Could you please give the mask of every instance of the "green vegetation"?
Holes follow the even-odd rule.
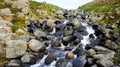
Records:
[[[14,15],[13,26],[12,28],[14,32],[20,28],[22,29],[26,26],[25,23],[25,19],[23,18],[19,18],[15,16]]]
[[[0,0],[0,3],[3,3],[4,1],[5,0]]]
[[[39,8],[45,11],[46,11],[49,16],[53,16],[53,11],[52,13],[53,9],[55,11],[62,9],[61,8],[51,4],[41,3],[34,1],[30,1],[32,0],[28,1],[30,2],[30,8],[35,15],[39,18],[43,18],[44,17],[38,14],[40,13],[36,12],[36,10],[38,7],[39,5]]]
[[[9,60],[5,58],[0,58],[0,67],[4,67],[2,66],[10,61]]]
[[[103,21],[102,19],[102,23],[100,20],[101,23],[108,24],[116,24],[117,26],[116,22],[120,19],[120,14],[117,14],[115,9],[118,8],[120,8],[120,0],[105,0],[104,2],[99,0],[94,0],[93,2],[86,4],[88,5],[82,5],[84,6],[77,8],[81,10],[82,8],[82,10],[86,10],[88,12],[101,13],[105,15]],[[118,25],[117,30],[120,30],[120,26],[119,27]],[[110,18],[110,16],[114,17],[115,18]],[[107,12],[112,12],[110,14]],[[98,2],[97,3],[97,1],[98,1]]]
[[[83,6],[78,9],[80,9],[85,10],[89,12],[93,11],[94,12],[108,12],[110,10],[112,10],[110,9],[114,6],[110,4],[105,4],[99,3],[101,4],[92,4],[89,6]],[[104,6],[103,7],[103,5],[104,5]]]
[[[40,4],[40,3],[33,1],[30,0],[29,3],[30,1],[30,8],[33,13],[38,17],[36,18],[41,18],[42,16],[41,17],[37,11],[36,13],[36,10]]]

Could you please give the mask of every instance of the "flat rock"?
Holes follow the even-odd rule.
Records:
[[[41,42],[35,39],[31,39],[29,42],[29,48],[33,51],[38,51],[44,49],[45,45]]]
[[[22,40],[10,40],[6,42],[6,58],[16,58],[22,56],[26,53],[27,47],[27,42]]]

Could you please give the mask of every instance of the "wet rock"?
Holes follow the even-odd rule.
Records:
[[[58,38],[57,40],[53,41],[52,40],[51,46],[52,48],[59,47],[61,46],[60,41]]]
[[[99,67],[95,64],[90,67]]]
[[[74,55],[72,52],[68,52],[66,56],[66,58],[71,59],[75,56]]]
[[[10,40],[6,42],[6,58],[16,58],[22,56],[26,53],[27,47],[27,42],[22,40]]]
[[[84,67],[84,65],[82,61],[81,61],[77,58],[75,59],[74,59],[72,63],[73,63],[73,67]]]
[[[38,38],[45,37],[46,35],[46,33],[40,30],[37,30],[33,33],[35,37],[36,36]]]
[[[11,60],[9,64],[8,63],[7,67],[21,67],[21,62],[18,60]]]
[[[21,60],[23,63],[27,63],[34,64],[36,61],[35,57],[31,54],[30,53],[26,53],[21,59]]]
[[[92,56],[96,54],[95,50],[93,49],[89,49],[87,52],[89,56]]]
[[[32,51],[36,51],[37,52],[41,50],[45,49],[45,45],[41,42],[35,39],[31,39],[29,42],[29,47]]]
[[[67,36],[72,35],[74,31],[72,30],[66,30],[65,32],[64,30],[64,35]]]
[[[112,67],[113,66],[113,62],[110,60],[104,59],[100,59],[102,60],[98,60],[97,63],[99,66],[104,67]]]
[[[57,31],[55,34],[55,36],[59,37],[63,36],[63,33],[65,32],[61,31]]]
[[[68,60],[61,58],[58,60],[57,59],[56,67],[66,67]]]
[[[47,58],[45,59],[45,63],[48,64],[49,64],[58,58],[57,57],[54,53],[50,53],[52,54],[48,54]]]
[[[120,36],[120,34],[118,32],[114,32],[113,35],[114,38],[119,38]]]
[[[57,24],[56,26],[56,30],[64,30],[65,26],[65,24]]]
[[[63,41],[68,42],[66,43],[70,43],[76,39],[74,36],[65,36],[67,37],[63,37]]]
[[[81,40],[83,39],[83,35],[82,37],[81,33],[77,33],[79,32],[73,34],[73,35]]]
[[[76,18],[75,18],[72,23],[75,25],[73,26],[78,26],[80,23],[78,19]]]
[[[90,65],[94,64],[93,63],[93,58],[87,58],[87,63]]]
[[[79,32],[84,32],[86,29],[87,28],[81,25],[77,26],[75,29]]]

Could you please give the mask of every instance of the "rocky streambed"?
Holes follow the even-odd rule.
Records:
[[[46,19],[34,20],[30,20],[26,28],[27,30],[30,34],[18,36],[18,40],[11,40],[6,43],[7,45],[7,53],[6,57],[9,58],[14,58],[5,66],[10,67],[113,67],[113,66],[117,67],[117,65],[114,60],[116,52],[118,51],[116,46],[118,46],[115,44],[119,44],[120,38],[119,39],[120,33],[120,32],[117,31],[113,32],[113,31],[115,27],[110,25],[103,25],[96,22],[91,21],[93,20],[87,21],[89,17],[89,20],[91,16],[84,11],[79,12],[75,14],[70,14],[70,12],[68,11],[64,13],[63,12],[64,19],[62,20]]]

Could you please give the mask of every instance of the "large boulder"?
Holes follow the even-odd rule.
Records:
[[[35,39],[31,39],[29,42],[29,48],[33,51],[39,52],[37,51],[44,49],[45,45],[41,42]]]
[[[16,58],[22,56],[26,53],[27,47],[27,42],[22,40],[10,40],[6,42],[6,58]]]
[[[0,9],[0,15],[3,19],[8,21],[12,21],[13,17],[13,16],[9,8],[3,8],[5,9]]]

